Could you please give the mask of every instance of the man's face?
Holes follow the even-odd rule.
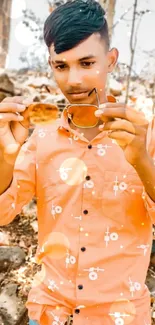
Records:
[[[78,103],[82,103],[97,104],[96,97],[94,93],[88,98],[88,94],[93,88],[97,88],[97,89],[101,103],[105,96],[105,88],[107,76],[107,73],[112,71],[114,67],[117,60],[118,53],[116,49],[113,49],[110,51],[107,50],[103,40],[102,41],[99,34],[92,34],[88,39],[84,41],[79,45],[70,50],[64,52],[60,54],[56,54],[52,45],[50,49],[50,54],[49,63],[53,69],[54,77],[60,89],[69,102],[73,104]]]

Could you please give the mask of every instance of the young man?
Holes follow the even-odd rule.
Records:
[[[97,105],[95,93],[89,94],[95,88],[98,94],[101,105],[94,115],[100,118],[98,124],[92,128],[82,127],[75,123],[65,109],[60,120],[53,125],[49,124],[41,127],[36,127],[32,135],[22,147],[14,167],[12,184],[0,195],[0,203],[2,207],[0,218],[0,225],[9,224],[34,195],[37,195],[38,221],[39,226],[37,258],[43,268],[36,276],[26,304],[32,324],[49,325],[71,324],[76,325],[111,325],[116,324],[147,325],[151,323],[149,291],[145,283],[152,243],[152,225],[155,221],[155,167],[153,161],[155,153],[153,126],[154,120],[149,124],[143,113],[120,103],[109,103],[105,90],[107,75],[114,69],[118,56],[118,50],[114,48],[110,50],[107,24],[104,11],[96,1],[74,0],[55,9],[45,22],[44,37],[49,50],[49,63],[54,73],[55,80],[69,102],[76,105],[78,111],[78,104],[91,104],[83,107],[83,116],[92,105]],[[22,103],[17,97],[14,102]],[[91,115],[88,119],[90,123]]]

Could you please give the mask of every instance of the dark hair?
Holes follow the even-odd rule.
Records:
[[[108,48],[109,48],[109,38],[108,27],[107,22],[105,18],[105,12],[101,5],[95,0],[75,0],[73,1],[69,0],[64,4],[57,7],[49,16],[46,20],[44,26],[44,40],[48,48],[52,45],[54,45],[54,49],[57,54],[69,50],[73,48],[86,39],[94,33],[99,33],[102,39],[104,39]]]

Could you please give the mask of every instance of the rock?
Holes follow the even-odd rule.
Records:
[[[7,285],[6,285],[0,294],[0,318],[4,323],[4,324],[5,325],[18,325],[22,324],[22,320],[24,317],[26,312],[26,308],[23,303],[21,299],[17,297],[17,290],[18,286],[15,284],[9,284]]]
[[[9,324],[6,319],[6,316],[2,317],[4,316],[0,315],[0,325],[9,325]]]
[[[6,73],[1,73],[0,76],[0,91],[4,93],[6,93],[12,95],[14,94],[14,85]]]
[[[25,254],[23,250],[19,247],[0,247],[0,272],[7,271],[7,269],[11,267],[11,269],[15,269],[21,265],[25,260]]]
[[[41,102],[48,103],[53,103],[54,104],[59,103],[63,103],[64,101],[64,96],[62,94],[56,95],[48,94],[44,100]]]
[[[38,223],[36,219],[35,221],[31,222],[31,225],[35,233],[39,232],[38,231]]]
[[[118,96],[122,95],[123,87],[121,83],[113,79],[111,79],[110,82],[110,93],[114,96]]]
[[[149,290],[151,295],[155,297],[155,275],[153,274],[151,269],[148,269],[147,275],[146,278],[146,282],[145,282]]]
[[[27,205],[23,206],[22,210],[22,214],[23,213],[25,217],[30,217],[35,216],[35,218],[37,213],[37,209],[36,205],[32,199]],[[25,221],[28,221],[28,219],[25,219]]]
[[[0,283],[2,283],[5,278],[5,273],[0,273]],[[0,322],[0,324],[1,324],[1,323]]]
[[[146,109],[150,111],[151,110],[152,112],[153,103],[153,99],[151,98],[147,98],[144,96],[141,95],[137,98],[136,103],[136,107],[138,110],[142,110]]]
[[[3,232],[0,231],[0,246],[8,246],[9,244],[9,237],[7,233]]]
[[[154,253],[155,253],[155,235],[153,231],[153,233],[154,239],[152,245],[152,253]],[[154,257],[153,255],[152,257]],[[155,265],[154,264],[154,266],[155,266]],[[154,254],[154,255],[155,255],[155,254]]]
[[[43,88],[41,87],[46,86],[55,87],[56,90],[56,86],[54,81],[52,80],[47,79],[49,78],[43,77],[38,77],[36,78],[32,76],[33,77],[29,77],[27,81],[26,81],[24,86],[28,86],[34,88]]]
[[[11,95],[8,94],[7,96],[7,93],[1,92],[0,90],[0,102],[2,102],[2,100]]]
[[[155,271],[155,244],[153,240],[152,253],[150,259],[150,265],[153,269],[154,268]]]

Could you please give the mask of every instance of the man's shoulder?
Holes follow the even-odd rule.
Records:
[[[152,157],[155,153],[155,117],[153,117],[153,118],[149,124],[147,132],[147,148],[149,152],[151,155]]]

